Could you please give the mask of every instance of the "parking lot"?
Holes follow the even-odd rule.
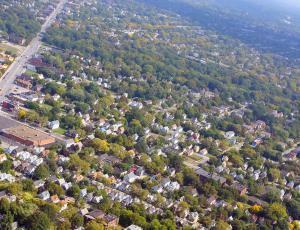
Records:
[[[19,126],[19,123],[11,119],[5,117],[1,115],[0,116],[0,132],[3,129],[5,129],[17,126],[18,124]]]

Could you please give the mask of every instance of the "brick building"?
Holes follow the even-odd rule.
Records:
[[[47,134],[29,127],[22,125],[18,125],[20,126],[17,126],[1,130],[1,134],[6,137],[17,142],[27,146],[43,146],[55,143],[56,139]]]

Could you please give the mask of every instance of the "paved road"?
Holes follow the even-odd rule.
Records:
[[[42,34],[48,29],[55,20],[56,16],[62,11],[64,4],[68,1],[66,0],[60,0],[56,8],[46,19],[45,23],[42,25],[41,30],[37,35],[24,50],[21,55],[16,58],[13,64],[9,67],[0,80],[0,102],[1,102],[5,99],[5,95],[9,93],[13,86],[15,80],[17,76],[21,74],[24,70],[24,66],[29,59],[37,52],[41,45]]]

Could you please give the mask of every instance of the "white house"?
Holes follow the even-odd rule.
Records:
[[[33,156],[28,152],[26,151],[20,151],[22,152],[18,152],[16,155],[16,157],[24,161],[25,161]]]
[[[52,96],[54,97],[52,97],[54,101],[58,101],[60,99],[60,95],[56,94],[54,95]]]
[[[180,188],[180,184],[179,183],[175,181],[176,182],[172,182],[167,186],[167,190],[169,191],[173,191],[181,189]]]
[[[140,177],[136,175],[132,172],[124,176],[124,180],[130,183],[132,183],[137,179]]]
[[[235,132],[231,131],[229,131],[224,134],[225,138],[230,139],[234,137],[235,136]]]
[[[60,122],[57,120],[53,121],[52,121],[48,123],[48,125],[49,129],[54,130],[54,129],[58,129],[60,126]]]
[[[152,191],[158,193],[162,193],[164,191],[162,186],[161,185],[157,185],[152,187]]]
[[[124,229],[126,230],[144,230],[140,227],[135,225],[131,225],[128,227]]]
[[[42,200],[48,200],[50,198],[50,194],[49,191],[45,191],[41,193],[38,195]]]
[[[208,154],[208,150],[206,148],[202,149],[199,153],[201,155],[207,155]]]
[[[9,182],[15,182],[15,177],[10,174],[2,173],[0,173],[0,181],[5,181],[5,180]]]

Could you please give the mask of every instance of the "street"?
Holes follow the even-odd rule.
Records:
[[[18,75],[22,74],[23,70],[24,70],[24,66],[27,62],[39,49],[41,45],[42,34],[49,28],[54,21],[56,17],[62,10],[64,5],[67,1],[68,0],[61,0],[54,11],[50,14],[43,25],[42,24],[41,30],[37,35],[29,44],[25,49],[21,55],[17,57],[4,74],[2,78],[0,80],[0,102],[2,102],[5,98],[5,96],[9,93],[13,86],[15,80]]]

